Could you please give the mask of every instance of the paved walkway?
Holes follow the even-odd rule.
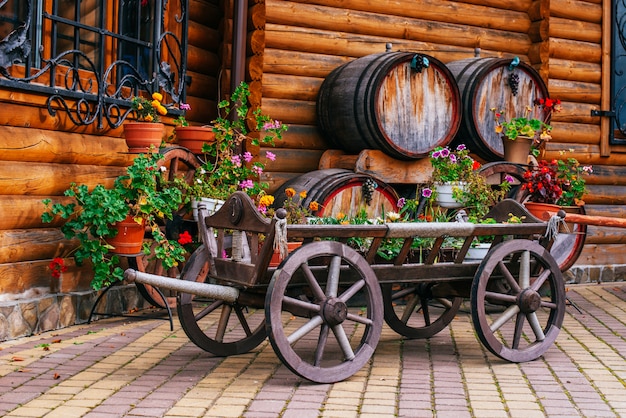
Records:
[[[511,364],[495,358],[484,349],[476,338],[467,313],[460,313],[448,328],[429,340],[404,340],[385,325],[380,343],[370,363],[350,379],[336,384],[313,384],[298,378],[281,364],[267,340],[251,353],[221,359],[202,351],[189,341],[177,322],[172,333],[168,321],[148,320],[110,319],[27,338],[0,343],[0,416],[13,417],[222,417],[455,417],[626,417],[626,283],[605,285],[569,286],[568,297],[576,306],[568,306],[564,326],[555,345],[539,360],[522,364]]]

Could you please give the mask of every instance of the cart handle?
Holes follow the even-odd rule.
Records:
[[[626,219],[615,218],[611,217],[601,216],[594,216],[577,214],[567,213],[563,210],[559,210],[556,214],[561,217],[565,219],[566,222],[575,223],[585,225],[626,228]]]

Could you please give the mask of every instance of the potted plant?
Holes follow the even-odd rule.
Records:
[[[165,170],[159,163],[160,157],[158,153],[138,154],[131,166],[127,167],[126,173],[115,179],[113,187],[107,188],[100,184],[90,190],[86,185],[71,184],[63,195],[73,198],[70,203],[53,203],[49,198],[43,201],[46,209],[42,216],[42,222],[50,223],[58,216],[68,221],[61,227],[66,239],[78,239],[78,246],[73,251],[74,258],[79,265],[88,259],[92,264],[94,275],[91,285],[96,290],[123,279],[123,271],[119,265],[119,256],[114,252],[118,249],[114,239],[120,234],[117,229],[120,223],[127,222],[126,233],[135,225],[139,226],[141,244],[135,251],[125,246],[121,253],[142,251],[159,259],[165,268],[172,268],[185,259],[185,250],[179,243],[166,237],[161,227],[165,219],[171,219],[174,212],[179,209],[183,201],[181,192],[178,188],[166,187]],[[151,251],[149,242],[142,242],[146,230],[150,231],[153,241]]]
[[[466,187],[466,183],[473,171],[479,164],[469,155],[470,151],[464,144],[460,144],[453,151],[448,147],[437,147],[430,153],[430,162],[433,169],[431,179],[433,188],[424,191],[426,197],[433,197],[440,207],[449,208],[457,208],[463,206],[455,197]]]
[[[592,166],[582,166],[577,159],[571,157],[563,160],[539,160],[537,166],[529,168],[524,174],[524,182],[521,187],[528,192],[528,201],[525,206],[541,219],[543,214],[546,210],[555,212],[562,207],[583,206],[584,202],[582,198],[586,191],[586,182],[585,177],[593,172]],[[551,205],[549,206],[538,206],[540,205]]]
[[[495,108],[489,109],[494,113],[495,121],[495,132],[502,135],[504,150],[504,159],[519,164],[527,164],[527,159],[532,147],[538,149],[544,143],[552,138],[551,133],[552,126],[547,123],[550,119],[552,113],[561,111],[561,101],[557,99],[544,98],[546,99],[538,99],[534,102],[534,106],[543,110],[543,114],[542,118],[532,117],[535,112],[532,106],[526,106],[523,116],[519,117],[514,117],[509,120],[504,120],[504,111]]]
[[[245,150],[246,147],[273,146],[276,139],[280,140],[287,126],[262,113],[260,107],[250,113],[248,98],[250,93],[248,84],[242,82],[235,90],[229,100],[223,100],[218,104],[220,115],[212,123],[212,130],[215,135],[215,141],[202,145],[202,158],[204,162],[200,168],[196,170],[194,179],[191,185],[184,190],[186,196],[192,203],[201,198],[226,199],[229,195],[238,190],[242,190],[255,199],[260,193],[268,188],[268,184],[260,180],[266,164],[250,152]],[[249,131],[246,118],[248,114],[252,115],[253,126],[254,132],[259,132],[258,136]],[[276,157],[272,152],[266,151],[264,156],[265,160],[274,161]]]
[[[162,105],[163,96],[159,93],[153,93],[150,99],[140,96],[136,96],[131,99],[131,106],[136,116],[136,121],[128,122],[124,123],[124,133],[127,144],[131,153],[147,152],[151,146],[155,149],[159,148],[162,142],[164,133],[164,124],[160,122],[160,116],[166,115],[168,111],[166,107]]]
[[[195,154],[201,154],[203,145],[206,143],[211,143],[215,141],[215,134],[211,125],[194,126],[190,125],[183,113],[174,120],[176,126],[174,130],[174,139],[175,143],[188,149]],[[181,111],[186,111],[191,110],[191,106],[186,103],[181,103],[179,107]]]

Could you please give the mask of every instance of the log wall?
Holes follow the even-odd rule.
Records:
[[[594,164],[595,174],[589,178],[588,214],[624,217],[626,206],[626,148],[607,147],[599,118],[589,116],[592,109],[600,109],[603,91],[602,59],[609,49],[604,43],[603,9],[612,7],[609,0],[496,0],[432,1],[398,0],[393,2],[365,0],[249,0],[246,75],[252,89],[252,103],[261,105],[265,113],[289,125],[289,130],[273,150],[278,160],[268,165],[264,180],[270,182],[272,190],[293,177],[318,168],[329,146],[316,125],[316,96],[325,77],[338,66],[365,55],[383,52],[389,42],[394,50],[423,52],[445,63],[474,56],[478,49],[481,57],[518,57],[534,66],[547,83],[551,96],[563,99],[563,112],[553,116],[554,138],[547,146],[545,158],[556,158],[565,149],[584,164]],[[52,257],[63,254],[71,246],[52,225],[41,225],[42,199],[50,196],[56,200],[71,180],[91,184],[111,182],[129,162],[121,129],[98,131],[93,127],[76,127],[60,113],[52,118],[44,107],[46,99],[18,91],[0,90],[0,222],[0,293],[19,293],[30,287],[46,285],[50,277],[46,267]],[[215,117],[216,101],[227,94],[230,81],[233,0],[189,0],[190,19],[188,49],[188,71],[193,81],[187,90],[187,101],[193,108],[186,116],[191,122],[208,123]],[[613,229],[591,227],[579,264],[626,264],[623,234]],[[68,274],[69,289],[83,290],[89,282],[84,273]],[[337,164],[358,164],[357,157],[336,155]],[[383,158],[381,172],[393,173]],[[368,161],[367,167],[377,167],[378,161]]]

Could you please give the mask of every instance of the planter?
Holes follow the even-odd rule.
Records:
[[[196,222],[198,221],[198,204],[201,203],[205,204],[210,216],[212,215],[224,205],[225,201],[223,200],[212,198],[206,198],[202,197],[199,201],[193,198],[191,202],[193,217]]]
[[[462,183],[444,183],[442,184],[436,184],[434,188],[436,192],[436,202],[440,207],[447,208],[458,208],[462,207],[462,204],[455,200],[453,196],[453,192],[454,188],[462,188],[466,186]]]
[[[469,262],[482,261],[489,251],[492,243],[478,243],[477,245],[469,248],[466,254],[464,261]]]
[[[276,267],[282,262],[282,258],[280,257],[280,253],[278,250],[274,250],[274,254],[273,252],[272,257],[270,260],[269,267]],[[289,242],[287,243],[288,253],[290,253],[304,244],[301,242]]]
[[[503,136],[504,156],[505,160],[513,163],[526,165],[528,162],[528,158],[533,140],[531,137],[522,136],[518,136],[515,140],[511,140]]]
[[[202,147],[204,143],[210,143],[215,142],[215,134],[212,130],[212,127],[204,126],[188,126],[184,127],[176,127],[175,132],[177,144],[188,149],[195,154],[202,154]]]
[[[123,125],[124,131],[124,136],[130,153],[140,153],[149,151],[150,147],[154,145],[154,151],[158,150],[162,142],[164,134],[164,123],[140,122],[128,122]]]
[[[142,248],[145,230],[145,222],[139,224],[129,215],[126,219],[112,226],[119,231],[115,237],[107,239],[107,243],[115,248],[109,250],[111,253],[120,254],[132,255],[140,253]]]
[[[527,210],[533,215],[539,219],[545,221],[549,220],[552,215],[557,213],[561,208],[559,205],[554,204],[531,202],[525,202],[524,205]]]

